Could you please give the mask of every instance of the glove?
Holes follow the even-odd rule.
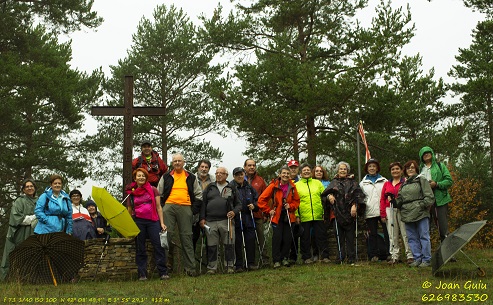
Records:
[[[392,206],[396,207],[397,205],[396,199],[394,198],[392,198],[392,200],[390,202]]]
[[[26,215],[22,223],[20,224],[23,225],[31,225],[32,223],[36,218],[36,216],[34,215]]]

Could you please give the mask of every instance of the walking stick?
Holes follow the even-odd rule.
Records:
[[[231,244],[233,238],[232,225],[232,219],[228,217],[228,245],[232,245]],[[227,267],[229,270],[229,261],[226,257],[226,250],[224,255],[227,262]]]
[[[392,200],[389,201],[390,205],[390,211],[389,209],[390,218],[390,225],[392,232],[392,241],[391,248],[392,264],[394,264],[394,240],[395,236],[394,221],[394,216],[393,205]],[[388,196],[392,199],[394,198],[394,195],[390,193],[389,194]]]
[[[292,228],[292,226],[289,215],[289,211],[287,214],[288,225],[289,223],[292,239],[296,254],[297,253],[298,253],[297,247],[294,236]]]
[[[93,282],[96,278],[101,261],[104,255],[104,252],[109,242],[110,236],[111,235],[107,234],[105,239],[105,243],[104,243],[101,255],[99,260],[98,263],[95,274],[93,280]]]
[[[355,239],[355,260],[357,263],[358,259],[358,215],[356,211],[356,222]]]
[[[336,232],[337,241],[339,254],[339,258],[341,265],[342,263],[342,256],[340,240],[339,235],[337,220],[336,212],[334,208],[334,217]]]
[[[240,219],[240,223],[242,238],[243,248],[244,252],[245,262],[246,269],[248,269],[248,265],[246,249],[244,234],[244,229],[242,219],[242,215],[240,210],[239,215]]]
[[[271,225],[272,221],[272,217],[274,216],[270,216],[269,221],[268,227],[267,234],[264,235],[267,236],[269,232]],[[268,238],[264,238],[263,247],[262,245],[262,250],[261,254],[262,253],[264,249],[266,244],[266,239]]]
[[[205,230],[202,229],[201,231],[202,231],[201,249],[200,251],[201,251],[199,266],[199,273],[202,273],[202,266],[203,254],[203,250],[205,238]]]
[[[262,264],[263,266],[263,261],[262,252],[261,252],[259,240],[257,231],[256,226],[254,215],[252,210],[250,210],[250,212],[254,228],[256,240],[257,245],[259,253],[259,262],[258,266],[259,268]],[[265,241],[265,238],[264,239]]]

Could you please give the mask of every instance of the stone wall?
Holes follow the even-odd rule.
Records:
[[[96,278],[99,280],[128,280],[137,278],[137,267],[135,261],[136,248],[134,239],[122,238],[111,238],[108,243],[105,249],[104,254],[101,260]],[[96,269],[101,256],[105,241],[104,239],[85,240],[85,262],[84,266],[79,272],[79,276],[81,280],[92,280],[96,273]],[[152,253],[152,245],[147,241],[147,249],[149,262],[148,267],[149,271],[155,269]]]

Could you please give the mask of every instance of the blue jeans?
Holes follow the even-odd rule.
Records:
[[[422,219],[414,222],[405,223],[406,231],[408,239],[409,246],[412,252],[414,260],[416,261],[429,263],[431,260],[431,246],[429,230],[429,218],[426,217]]]
[[[150,239],[152,245],[154,250],[154,257],[156,266],[158,270],[160,276],[167,275],[166,259],[164,250],[161,246],[159,234],[161,230],[160,222],[139,218],[135,218],[135,221],[140,231],[136,239],[136,261],[138,272],[139,277],[143,276],[147,277],[147,260],[146,243],[146,239]]]

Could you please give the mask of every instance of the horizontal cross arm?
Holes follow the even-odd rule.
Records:
[[[127,115],[138,116],[164,116],[166,112],[166,108],[162,107],[134,107],[129,111],[124,107],[119,106],[115,107],[109,106],[92,106],[91,109],[91,115],[96,116],[123,116]]]

